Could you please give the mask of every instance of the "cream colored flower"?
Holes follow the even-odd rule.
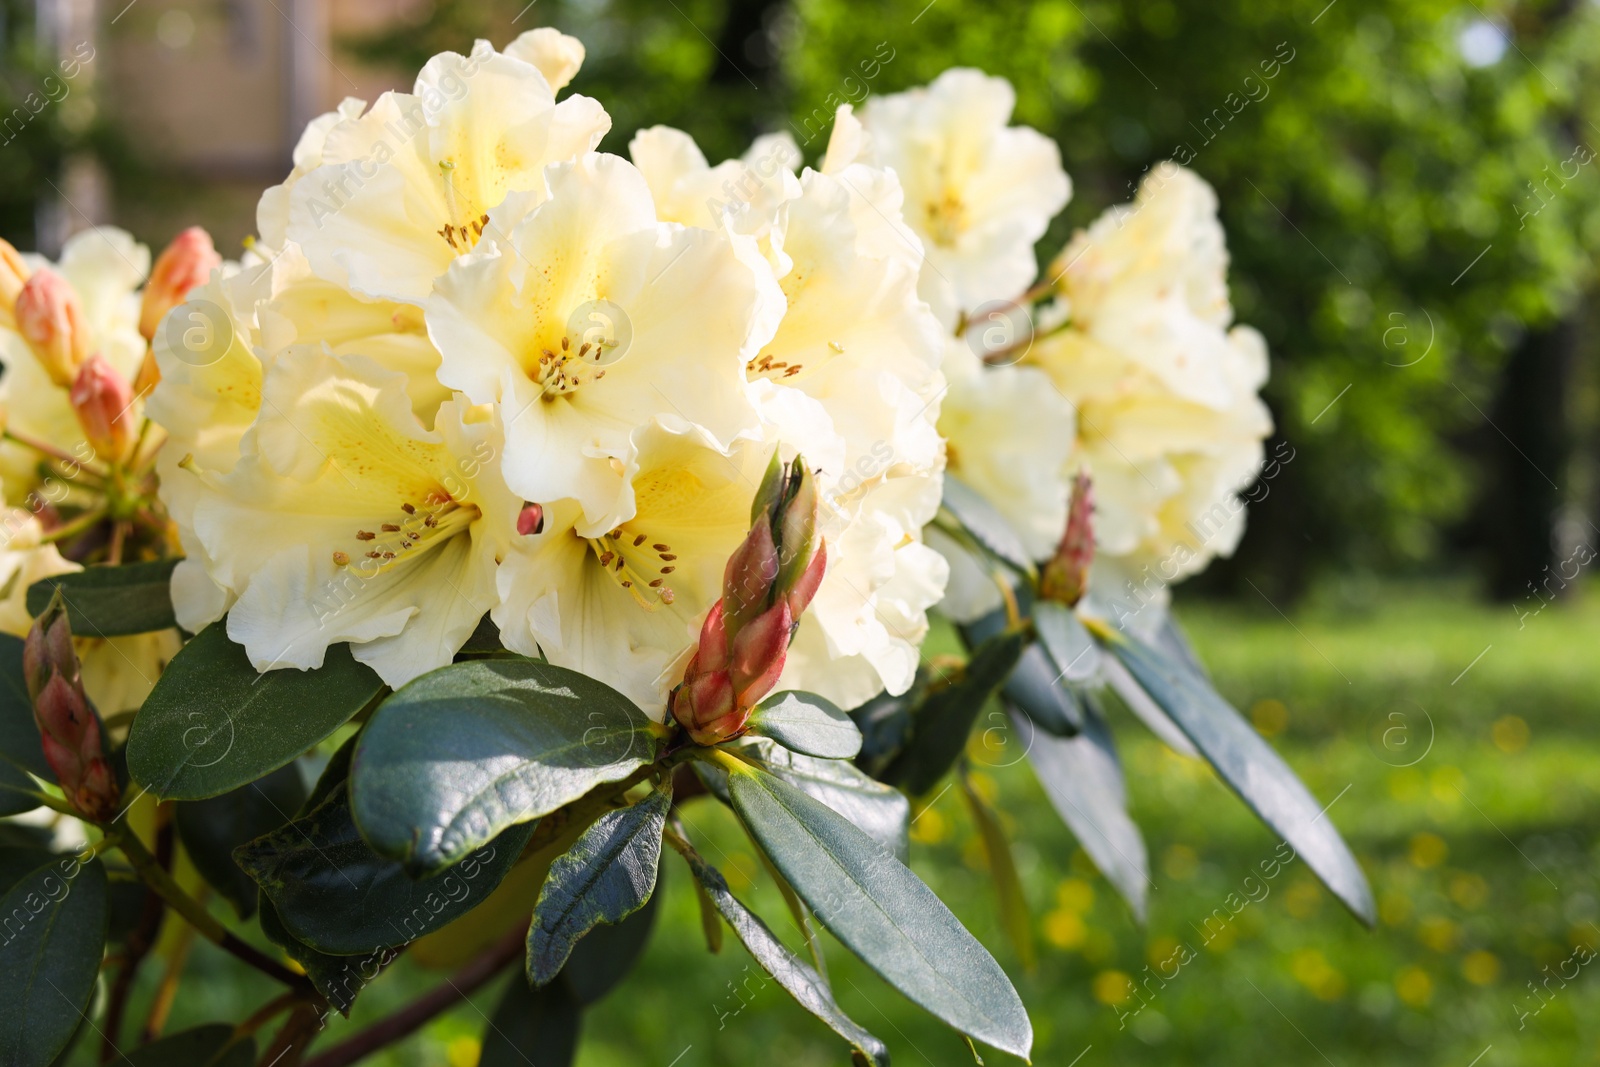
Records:
[[[412,94],[386,93],[360,117],[350,117],[346,108],[329,124],[326,115],[302,141],[294,175],[265,198],[263,233],[271,242],[285,197],[289,206],[284,236],[302,247],[313,269],[324,278],[368,297],[420,303],[451,262],[477,245],[496,211],[511,193],[542,198],[544,166],[589,152],[609,129],[610,119],[596,101],[577,95],[556,103],[552,86],[537,66],[479,42],[470,57],[446,52],[432,58],[419,75]],[[517,52],[545,61],[544,49],[531,43]],[[517,197],[517,212],[527,205]]]
[[[504,54],[532,65],[544,76],[552,92],[558,92],[569,84],[580,68],[586,53],[582,41],[548,27],[541,27],[523,33],[503,49]]]
[[[405,375],[358,355],[340,356],[299,344],[276,358],[262,380],[262,411],[242,442],[241,457],[229,474],[204,474],[205,488],[194,505],[193,525],[213,581],[239,596],[228,615],[228,636],[244,646],[257,669],[317,667],[330,644],[349,641],[354,655],[393,687],[449,661],[494,602],[495,571],[520,506],[497,478],[502,442],[491,412],[448,401],[439,407],[432,430],[416,418]]]
[[[592,530],[577,504],[569,499],[545,506],[543,531],[517,540],[498,574],[501,602],[493,614],[507,648],[580,671],[619,690],[659,720],[664,716],[666,695],[682,676],[682,660],[695,642],[707,611],[720,595],[726,560],[749,531],[751,503],[773,447],[745,439],[726,449],[699,427],[661,420],[643,425],[634,435],[625,473],[633,508],[610,529]]]
[[[946,325],[953,326],[959,315],[990,301],[1015,298],[1026,289],[1037,273],[1033,246],[1071,195],[1057,145],[1031,128],[1007,126],[1016,98],[1008,81],[969,68],[948,69],[925,88],[870,98],[863,109],[866,161],[895,170],[905,191],[905,219],[926,245],[927,263],[922,275],[922,293]]]
[[[723,446],[757,429],[757,414],[746,392],[744,366],[771,335],[783,305],[769,268],[749,238],[661,223],[656,219],[648,187],[639,172],[621,157],[592,154],[548,169],[549,197],[519,223],[505,241],[456,262],[427,305],[428,328],[442,355],[439,380],[477,402],[499,404],[508,439],[504,478],[525,499],[547,505],[566,498],[578,502],[584,536],[598,535],[634,513],[627,475],[634,431],[659,417],[679,431],[697,425]]]

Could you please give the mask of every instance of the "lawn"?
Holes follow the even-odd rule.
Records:
[[[1296,862],[1274,864],[1278,842],[1202,764],[1171,754],[1119,708],[1114,718],[1136,814],[1153,857],[1149,923],[1141,929],[1056,818],[1024,762],[978,755],[979,783],[1008,811],[1038,953],[1030,973],[1004,935],[972,821],[954,790],[932,800],[914,823],[913,864],[1012,973],[1037,1029],[1035,1062],[1048,1065],[1313,1063],[1378,1065],[1600,1064],[1600,972],[1586,947],[1600,948],[1600,710],[1600,602],[1559,607],[1526,617],[1430,586],[1364,605],[1310,606],[1286,620],[1268,605],[1190,605],[1179,613],[1222,690],[1269,737],[1323,802],[1367,869],[1382,916],[1376,930],[1362,927]],[[587,1017],[580,1067],[689,1067],[773,1062],[789,1067],[846,1063],[845,1047],[762,976],[731,937],[719,956],[707,955],[686,870],[669,857],[658,930],[637,971]],[[972,1062],[963,1042],[875,979],[834,944],[830,976],[842,1007],[889,1044],[898,1065]],[[703,850],[779,929],[790,928],[778,896],[724,811],[702,799],[684,809]],[[375,1063],[471,1066],[500,985],[493,985]],[[246,1014],[271,994],[252,980],[216,981],[237,971],[203,944],[179,996],[171,1027]],[[323,1048],[439,979],[404,958],[324,1040]]]

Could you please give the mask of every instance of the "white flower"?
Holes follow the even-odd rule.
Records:
[[[770,270],[750,239],[657,221],[647,185],[637,170],[621,157],[592,154],[548,169],[549,196],[516,226],[503,244],[496,241],[453,265],[427,306],[428,328],[442,355],[439,379],[477,403],[498,403],[507,431],[506,481],[525,499],[547,505],[566,498],[579,503],[585,536],[602,533],[633,513],[626,475],[634,430],[659,417],[679,429],[698,425],[722,446],[756,429],[757,415],[746,393],[744,370],[783,310]]]
[[[552,92],[558,92],[569,84],[580,68],[586,54],[582,41],[548,27],[541,27],[523,33],[503,49],[505,55],[528,63],[538,69],[545,78]]]
[[[1032,128],[1007,126],[1016,97],[1008,81],[972,69],[948,69],[926,88],[871,98],[863,109],[866,160],[894,170],[905,190],[905,219],[926,245],[927,263],[922,275],[922,292],[943,322],[953,327],[960,312],[970,311],[987,302],[1020,296],[1036,275],[1033,246],[1070,197],[1070,183],[1061,166],[1059,148]]]
[[[625,472],[633,509],[610,529],[591,530],[577,504],[568,500],[545,506],[543,532],[518,538],[499,573],[500,605],[493,614],[506,647],[585,673],[618,689],[656,718],[664,716],[667,692],[680,680],[684,657],[694,644],[706,612],[720,595],[726,560],[749,531],[751,503],[771,453],[771,446],[744,439],[725,449],[701,428],[663,421],[649,422],[635,433]]]
[[[205,475],[206,487],[194,506],[193,528],[216,584],[239,594],[227,620],[229,637],[243,645],[257,669],[320,667],[328,645],[349,640],[353,654],[394,687],[450,661],[494,601],[495,571],[520,506],[497,478],[501,439],[491,413],[448,401],[439,407],[432,430],[416,418],[405,375],[359,355],[339,356],[308,346],[295,346],[275,360],[262,381],[262,411],[242,442],[242,456],[228,474]]]
[[[263,235],[274,244],[285,198],[289,204],[285,238],[300,245],[317,274],[368,297],[420,302],[456,257],[472,249],[492,223],[491,215],[511,193],[542,196],[544,166],[589,152],[609,129],[610,120],[598,103],[580,95],[555,103],[553,88],[538,66],[479,43],[470,57],[446,52],[431,59],[418,76],[413,94],[384,93],[369,111],[354,117],[348,101],[331,123],[327,115],[315,122],[296,151],[296,173],[263,199]],[[550,59],[546,47],[531,41],[516,51],[544,62]]]
[[[1243,530],[1243,507],[1235,495],[1255,478],[1272,422],[1258,394],[1268,374],[1267,351],[1258,332],[1234,325],[1226,285],[1227,256],[1213,192],[1203,180],[1174,164],[1163,164],[1145,178],[1134,204],[1110,210],[1068,245],[1055,269],[1070,328],[1039,340],[1028,355],[1078,408],[1079,456],[1094,478],[1097,561],[1090,592],[1099,600],[1125,594],[1130,581],[1163,603],[1167,584],[1203,569],[1211,557],[1230,554]]]

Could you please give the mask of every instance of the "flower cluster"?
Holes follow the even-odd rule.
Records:
[[[142,411],[143,387],[155,370],[148,347],[164,314],[221,262],[207,235],[197,228],[180,235],[151,266],[150,251],[119,229],[98,227],[69,239],[57,264],[19,253],[0,241],[0,405],[4,410],[4,435],[0,442],[0,632],[25,637],[33,621],[26,600],[29,586],[48,577],[80,571],[85,564],[130,562],[159,558],[169,553],[169,529],[151,468],[161,434],[151,433]],[[107,713],[137,709],[180,643],[176,631],[121,636],[80,634],[76,642],[87,696]]]
[[[1233,325],[1226,283],[1227,256],[1215,196],[1203,179],[1173,163],[1162,163],[1147,174],[1132,205],[1113,207],[1069,242],[1040,281],[1033,248],[1072,189],[1055,145],[1032,129],[1007,126],[1015,99],[1008,82],[957,68],[920,90],[871,99],[853,136],[857,158],[893,168],[906,192],[904,219],[928,249],[919,288],[952,330],[944,369],[950,383],[938,429],[948,440],[948,470],[985,497],[1007,521],[1034,560],[1047,559],[1064,537],[1074,478],[1089,475],[1096,512],[1089,596],[1099,612],[1124,621],[1127,603],[1163,603],[1168,584],[1201,570],[1212,557],[1231,553],[1243,531],[1243,510],[1234,495],[1253,481],[1272,420],[1257,394],[1267,375],[1266,345],[1250,327]],[[935,531],[929,538],[952,563],[946,612],[965,621],[1000,606],[993,576],[953,540]]]
[[[662,717],[722,588],[724,564],[750,531],[753,502],[768,466],[804,457],[827,568],[788,649],[782,684],[818,692],[846,707],[911,685],[929,608],[943,596],[947,565],[920,537],[939,505],[944,454],[937,430],[944,334],[918,290],[922,243],[901,216],[900,182],[886,166],[829,158],[820,170],[802,169],[793,143],[764,138],[746,158],[711,167],[687,134],[659,127],[636,136],[628,159],[594,150],[611,125],[600,103],[578,94],[558,99],[584,58],[577,40],[540,28],[507,45],[433,57],[410,92],[345,103],[307,127],[288,179],[261,198],[258,242],[237,272],[218,272],[176,311],[155,341],[160,380],[147,407],[169,438],[158,459],[164,495],[185,555],[172,581],[179,623],[191,631],[220,618],[259,670],[316,667],[339,641],[394,687],[448,663],[488,615],[506,648],[599,678]]]

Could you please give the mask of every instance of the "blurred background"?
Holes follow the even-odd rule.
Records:
[[[1119,735],[1158,873],[1148,928],[1138,928],[1073,844],[1024,766],[997,759],[983,778],[1013,812],[1038,947],[1033,970],[1004,942],[969,819],[951,796],[918,817],[915,864],[1014,972],[1040,1031],[1039,1063],[1249,1062],[1600,1063],[1600,977],[1570,963],[1577,945],[1600,946],[1600,732],[1595,729],[1600,609],[1580,600],[1600,528],[1600,389],[1594,256],[1600,222],[1600,6],[1581,0],[1505,4],[1481,0],[1036,0],[765,0],[0,0],[0,237],[50,254],[75,229],[110,220],[157,247],[189,223],[206,225],[231,257],[252,232],[259,190],[281,179],[305,121],[342,100],[405,87],[430,54],[551,24],[584,40],[589,57],[571,89],[601,99],[615,120],[604,149],[622,152],[637,127],[663,122],[692,132],[713,160],[741,153],[756,133],[787,129],[815,161],[837,104],[922,83],[950,65],[975,65],[1015,83],[1018,120],[1057,139],[1076,192],[1039,250],[1044,260],[1107,206],[1126,200],[1146,167],[1175,156],[1216,186],[1233,259],[1230,280],[1238,317],[1265,334],[1274,360],[1266,397],[1294,458],[1257,496],[1239,552],[1178,592],[1179,609],[1222,687],[1314,788],[1368,866],[1383,908],[1379,929],[1365,932],[1294,864],[1217,939],[1196,931],[1275,843],[1210,775],[1130,729]],[[784,1063],[839,1063],[833,1039],[771,989],[730,1017],[726,984],[742,978],[740,955],[704,956],[686,882],[678,878],[643,968],[592,1017],[582,1064],[736,1064],[782,1047]],[[899,1062],[962,1063],[965,1048],[840,959],[841,1003],[890,1040]],[[386,1061],[472,1065],[491,998],[477,997]],[[174,1023],[241,1015],[264,991],[218,981],[187,991]],[[1126,986],[1183,944],[1198,955],[1134,1014]],[[357,1010],[368,1018],[432,979],[407,962]],[[723,864],[764,883],[753,856]]]

